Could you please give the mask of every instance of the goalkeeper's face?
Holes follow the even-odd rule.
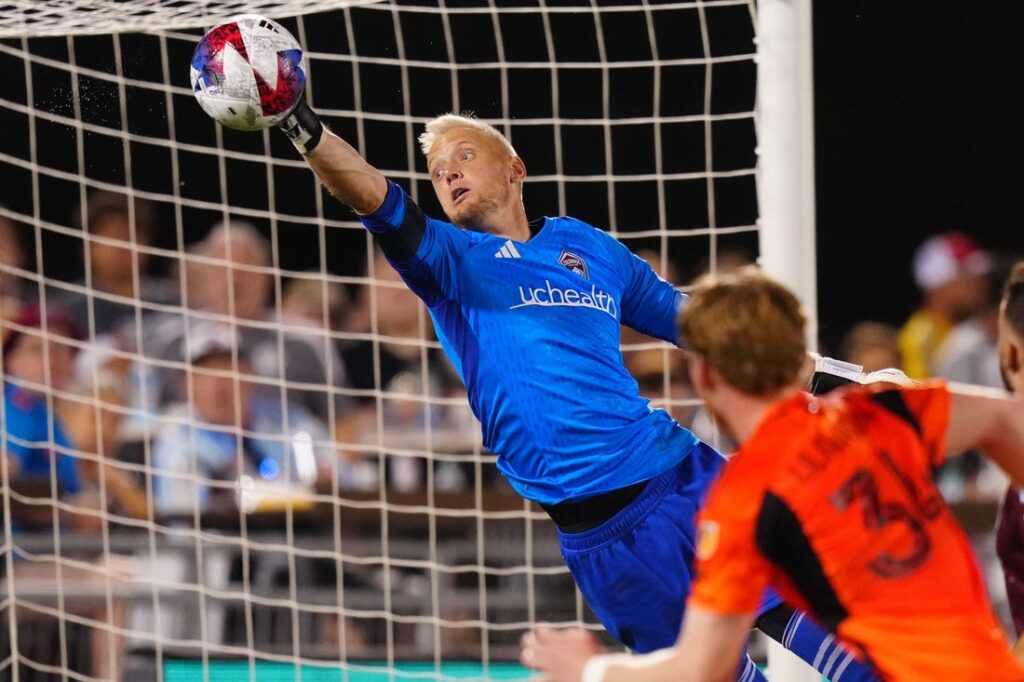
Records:
[[[521,185],[525,172],[522,160],[512,155],[496,141],[471,128],[454,128],[437,139],[428,156],[428,169],[435,192],[445,213],[453,223],[463,228],[486,231],[510,209],[514,208],[522,202]]]

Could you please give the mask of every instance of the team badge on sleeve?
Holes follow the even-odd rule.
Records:
[[[585,279],[589,279],[589,274],[585,261],[580,257],[567,250],[563,250],[560,255],[559,262],[561,265]]]
[[[696,555],[699,560],[706,560],[712,557],[717,550],[719,543],[719,534],[720,528],[718,522],[705,520],[700,522],[698,529],[696,547]]]

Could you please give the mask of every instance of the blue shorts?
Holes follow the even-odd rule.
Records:
[[[559,533],[562,555],[588,605],[610,633],[631,649],[640,653],[671,646],[677,641],[692,577],[696,515],[707,491],[726,459],[708,444],[700,443],[676,466],[651,480],[639,496],[612,518],[594,529],[578,534]],[[762,602],[761,613],[781,604],[781,599],[772,593]]]

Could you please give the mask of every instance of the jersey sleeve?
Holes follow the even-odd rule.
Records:
[[[770,563],[758,552],[755,540],[756,526],[756,514],[747,514],[750,499],[738,499],[734,477],[725,475],[716,482],[710,492],[705,506],[698,518],[696,556],[696,579],[692,587],[691,600],[706,610],[722,614],[749,614],[758,610],[770,576]]]
[[[463,231],[448,223],[430,218],[424,214],[417,204],[394,182],[389,181],[387,194],[383,203],[374,213],[360,217],[361,222],[375,237],[387,258],[406,283],[431,308],[446,300],[456,299],[458,293],[458,271],[462,253],[468,245],[468,237]]]
[[[676,315],[687,297],[671,284],[657,275],[648,263],[634,254],[625,245],[606,234],[612,246],[612,252],[624,281],[624,286],[621,303],[622,323],[647,335],[677,344]]]

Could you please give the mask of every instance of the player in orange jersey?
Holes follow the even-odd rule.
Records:
[[[682,313],[680,330],[691,355],[691,378],[709,410],[741,446],[710,492],[699,521],[697,578],[687,606],[683,631],[675,647],[643,656],[601,655],[595,639],[581,630],[540,629],[523,636],[522,662],[544,672],[544,682],[661,682],[730,680],[764,589],[770,584],[793,606],[807,610],[889,681],[1024,681],[1024,669],[1014,658],[991,609],[967,539],[937,491],[931,475],[948,453],[980,448],[1016,480],[1024,482],[1024,405],[1003,392],[932,383],[911,387],[883,384],[817,398],[800,391],[799,378],[804,362],[804,318],[795,295],[763,275],[748,271],[701,283]],[[843,670],[834,671],[830,679],[841,681]]]

